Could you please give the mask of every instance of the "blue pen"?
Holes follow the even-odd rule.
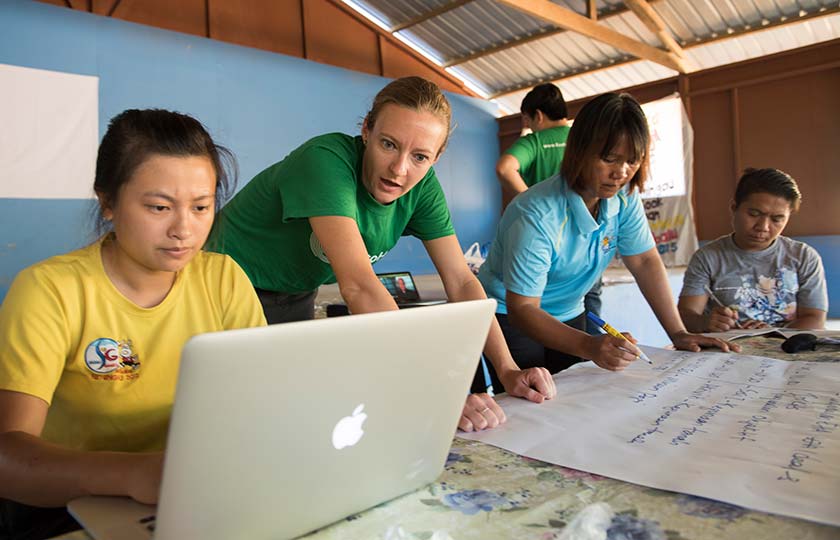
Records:
[[[587,318],[603,330],[609,335],[629,341],[624,335],[591,312],[587,312]],[[641,358],[650,364],[652,364],[652,362],[640,348],[638,357]]]
[[[491,378],[489,372],[484,355],[481,355],[481,363],[486,389],[486,393],[492,397],[494,395],[494,391]]]

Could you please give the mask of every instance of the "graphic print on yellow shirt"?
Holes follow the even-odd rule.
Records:
[[[130,339],[116,340],[109,338],[98,338],[89,344],[84,352],[85,363],[90,371],[94,380],[131,380],[139,377],[140,361],[132,349],[132,343]]]

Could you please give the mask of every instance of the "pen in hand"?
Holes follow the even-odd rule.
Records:
[[[731,309],[723,304],[720,300],[714,293],[708,285],[704,285],[704,289],[709,296],[712,301],[720,307],[727,309]],[[737,316],[737,310],[732,310],[736,312],[735,327],[741,329],[742,327],[739,322]]]
[[[629,339],[620,332],[611,326],[594,314],[590,312],[587,312],[587,318],[611,336],[619,338],[629,342]],[[642,359],[652,365],[653,363],[645,353],[640,348],[637,357]]]

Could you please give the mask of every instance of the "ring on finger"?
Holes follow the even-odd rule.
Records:
[[[482,414],[490,410],[489,406],[484,408],[478,411],[481,415]]]

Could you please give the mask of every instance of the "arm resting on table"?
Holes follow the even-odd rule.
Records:
[[[48,404],[39,398],[18,392],[0,390],[0,497],[35,506],[63,506],[72,499],[87,495],[113,495],[130,496],[138,501],[151,504],[156,502],[162,470],[163,453],[136,454],[115,452],[89,452],[66,449],[43,440],[40,436],[46,419]]]

